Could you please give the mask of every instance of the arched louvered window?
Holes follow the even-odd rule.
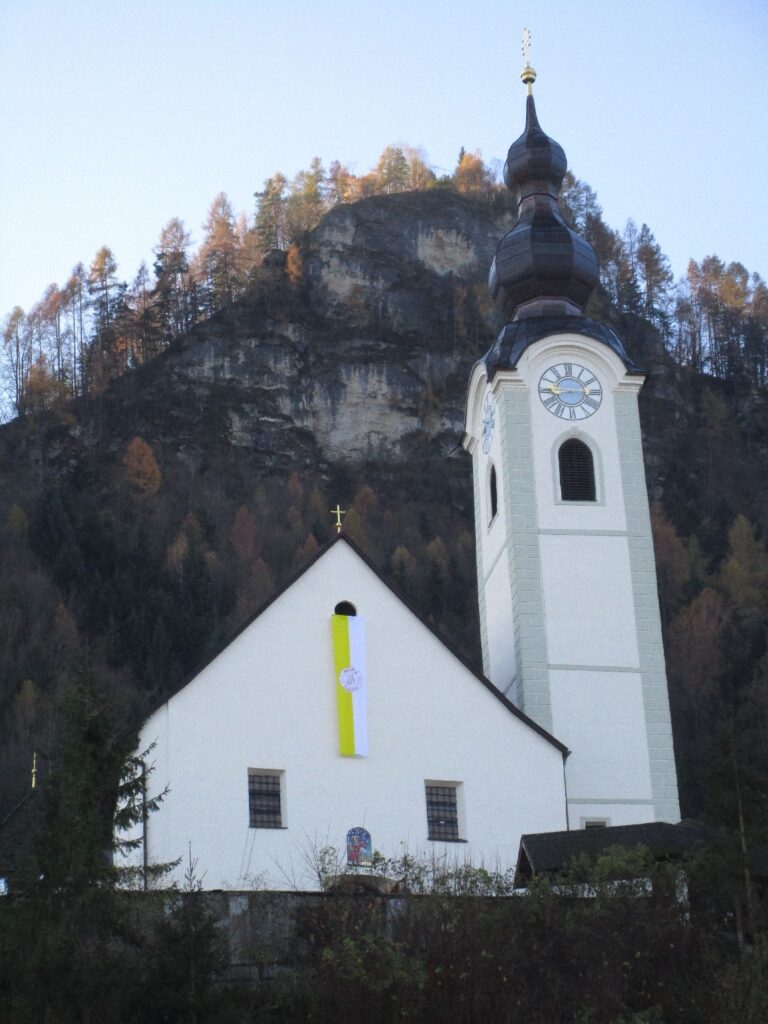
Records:
[[[596,489],[593,457],[590,448],[580,440],[571,437],[561,445],[558,454],[561,497],[563,501],[596,501]]]
[[[490,511],[489,524],[495,518],[498,510],[498,500],[497,477],[495,467],[491,465],[489,481],[490,503]]]

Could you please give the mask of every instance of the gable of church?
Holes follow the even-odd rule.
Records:
[[[170,787],[166,800],[148,824],[150,859],[163,862],[183,855],[190,841],[208,886],[244,885],[247,877],[266,874],[273,886],[298,869],[308,851],[330,846],[343,850],[348,831],[364,827],[384,856],[446,854],[488,862],[513,862],[519,835],[526,827],[566,827],[561,743],[530,721],[462,660],[394,593],[356,548],[343,537],[330,546],[196,676],[151,715],[142,728],[141,746],[153,744],[154,788]],[[337,639],[345,617],[359,647],[354,657]],[[365,699],[356,721],[351,707],[363,692]],[[358,613],[351,617],[334,614],[341,604]],[[350,713],[345,720],[344,701],[349,697]]]

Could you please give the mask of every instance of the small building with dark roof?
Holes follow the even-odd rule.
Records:
[[[631,850],[643,846],[656,861],[679,861],[702,849],[711,837],[701,825],[683,822],[675,824],[657,821],[625,826],[600,827],[522,835],[516,865],[516,886],[523,887],[535,876],[559,877],[567,874],[574,862],[583,857],[594,860],[615,847]]]

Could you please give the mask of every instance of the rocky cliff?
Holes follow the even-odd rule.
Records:
[[[464,390],[472,362],[486,349],[502,322],[490,303],[485,282],[496,241],[515,219],[510,204],[504,195],[470,200],[446,189],[424,194],[398,194],[335,207],[296,252],[273,254],[251,296],[198,328],[185,344],[117,383],[110,394],[99,399],[102,442],[120,445],[128,434],[140,433],[181,454],[204,453],[211,443],[226,443],[265,458],[272,467],[407,457],[417,440],[435,442],[443,453],[453,450],[461,438]]]

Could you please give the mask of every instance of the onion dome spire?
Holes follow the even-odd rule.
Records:
[[[510,321],[532,316],[580,315],[598,281],[598,262],[590,243],[565,225],[558,206],[558,197],[567,166],[566,156],[561,146],[543,131],[538,120],[531,88],[537,74],[527,60],[530,35],[526,30],[523,47],[526,65],[521,77],[528,90],[525,131],[510,147],[504,169],[504,182],[517,195],[518,223],[500,242],[490,270],[489,286],[493,297],[502,296],[505,311]]]

